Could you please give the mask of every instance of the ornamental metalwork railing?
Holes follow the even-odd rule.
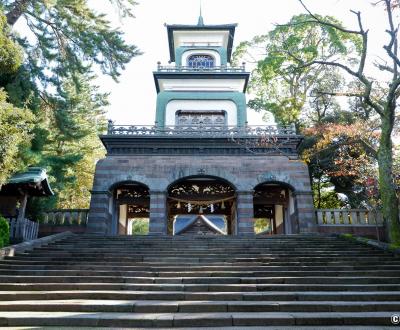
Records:
[[[234,126],[222,126],[201,124],[197,125],[179,126],[166,126],[162,127],[154,126],[138,126],[114,125],[112,121],[109,121],[107,134],[110,135],[145,136],[151,136],[192,137],[222,137],[233,138],[252,137],[259,138],[267,136],[290,135],[296,135],[296,131],[294,125],[288,126],[279,126],[275,125],[261,126],[246,126],[242,127]]]
[[[157,71],[160,72],[211,72],[234,73],[241,73],[246,72],[245,65],[243,64],[242,66],[234,67],[224,65],[222,66],[214,66],[210,67],[204,66],[195,67],[191,66],[176,66],[178,65],[163,66],[159,63],[158,62]]]

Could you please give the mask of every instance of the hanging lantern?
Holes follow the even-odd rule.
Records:
[[[203,212],[203,207],[204,206],[200,205],[199,212],[201,215]]]
[[[221,204],[221,209],[224,210],[225,209],[225,205],[223,200]]]
[[[214,205],[212,204],[211,203],[210,208],[211,213],[215,212],[214,211]]]
[[[188,212],[191,212],[192,210],[192,206],[189,202],[187,208],[188,208]]]
[[[177,204],[177,209],[180,209],[181,208],[181,204],[179,200]]]

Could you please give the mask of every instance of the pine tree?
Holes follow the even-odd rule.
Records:
[[[93,174],[95,161],[102,157],[104,151],[97,135],[105,129],[104,107],[107,103],[107,95],[99,92],[94,83],[94,69],[98,70],[116,80],[127,63],[140,53],[136,46],[127,44],[124,40],[122,32],[111,27],[106,15],[97,12],[89,6],[87,0],[6,0],[2,2],[8,23],[13,33],[8,35],[8,39],[18,44],[23,51],[24,61],[17,71],[0,74],[0,86],[8,93],[7,100],[15,107],[29,108],[34,116],[34,125],[31,144],[20,155],[21,164],[42,166],[46,168],[56,194],[54,198],[38,201],[32,201],[32,210],[57,207],[87,207]],[[132,12],[134,0],[109,0],[117,5],[122,16],[133,16]],[[29,32],[29,37],[17,34],[13,28],[22,17]]]

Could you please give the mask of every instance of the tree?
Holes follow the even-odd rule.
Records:
[[[377,139],[377,134],[369,129],[368,122],[359,120],[357,117],[356,120],[341,122],[336,118],[332,123],[326,119],[320,123],[304,130],[306,146],[303,146],[303,152],[302,156],[307,162],[313,175],[313,185],[315,193],[316,208],[322,208],[321,203],[325,203],[327,199],[334,203],[328,208],[333,208],[345,205],[344,201],[336,200],[332,199],[333,195],[333,191],[329,189],[329,183],[334,186],[334,192],[337,194],[344,194],[347,198],[346,204],[353,208],[367,207],[372,206],[369,200],[368,189],[366,183],[371,178],[375,178],[375,163]]]
[[[256,67],[253,71],[249,86],[255,97],[249,101],[249,106],[258,111],[262,110],[272,112],[277,122],[281,124],[288,124],[295,123],[299,126],[300,116],[308,107],[321,107],[323,101],[329,101],[331,106],[334,100],[328,96],[315,98],[315,104],[308,102],[308,95],[321,88],[321,84],[330,84],[331,90],[338,90],[343,82],[342,77],[338,74],[337,69],[324,66],[311,66],[299,68],[297,58],[307,62],[321,57],[326,60],[343,58],[352,56],[360,50],[359,38],[349,35],[325,25],[316,24],[309,15],[296,15],[286,25],[279,25],[267,35],[257,36],[250,41],[241,43],[236,50],[234,55],[235,61],[244,60],[256,63]],[[328,16],[320,19],[336,24],[340,24],[337,20]]]
[[[33,116],[29,111],[15,107],[11,104],[7,102],[7,94],[0,88],[0,187],[6,182],[9,176],[22,167],[19,161],[21,158],[21,150],[28,146],[31,138],[30,132],[33,125]]]
[[[112,29],[105,14],[99,14],[89,7],[86,0],[3,0],[7,18],[7,23],[12,27],[22,16],[25,20],[27,26],[34,37],[32,42],[26,38],[17,40],[22,44],[29,57],[30,63],[36,74],[43,82],[57,84],[59,76],[66,72],[76,71],[83,73],[89,64],[94,63],[100,67],[103,73],[110,75],[115,78],[119,75],[120,71],[129,60],[140,53],[135,46],[126,44],[122,37],[122,32],[116,29]],[[111,2],[118,4],[123,14],[132,16],[131,7],[136,3],[131,0],[116,0]]]
[[[21,151],[27,147],[31,138],[31,132],[33,121],[32,113],[28,110],[19,108],[8,102],[8,96],[6,92],[0,88],[0,186],[5,183],[8,177],[23,166],[20,161],[21,157]],[[15,73],[22,64],[22,50],[14,41],[9,38],[9,30],[6,23],[6,18],[0,9],[0,75]]]
[[[141,54],[136,46],[127,44],[123,38],[123,33],[117,29],[112,28],[105,14],[98,13],[90,7],[87,0],[4,0],[3,4],[8,24],[13,28],[19,19],[24,18],[25,29],[30,31],[25,35],[14,33],[9,35],[23,48],[24,60],[21,67],[16,71],[0,75],[0,85],[8,94],[8,101],[15,106],[29,109],[34,114],[35,123],[31,145],[23,154],[28,156],[23,165],[38,165],[47,168],[56,196],[47,200],[32,201],[31,209],[59,207],[87,207],[88,205],[95,161],[105,153],[97,135],[105,129],[104,113],[102,109],[107,103],[107,95],[99,92],[93,82],[95,77],[93,72],[96,68],[116,80],[124,67],[133,57]],[[131,0],[109,0],[113,4],[117,5],[122,16],[133,16],[132,11],[135,2]]]
[[[400,60],[398,53],[397,25],[393,14],[398,1],[386,0],[378,1],[378,4],[383,4],[387,14],[388,34],[388,41],[383,47],[386,53],[387,61],[377,63],[378,68],[389,73],[391,77],[385,82],[378,83],[378,79],[366,75],[366,64],[368,52],[368,31],[364,28],[360,12],[353,12],[356,16],[358,24],[358,30],[350,30],[311,13],[301,0],[299,0],[311,17],[310,21],[321,26],[329,27],[346,35],[361,38],[362,42],[360,57],[358,62],[342,60],[335,60],[320,58],[305,60],[295,55],[292,57],[297,61],[299,69],[317,66],[332,67],[341,69],[358,82],[360,87],[356,90],[350,90],[340,94],[361,99],[364,104],[370,107],[380,116],[380,133],[377,157],[379,168],[379,184],[383,215],[389,226],[390,240],[394,243],[400,243],[399,202],[397,198],[393,172],[393,151],[392,134],[395,122],[397,100],[400,95],[400,76],[399,72]]]
[[[314,189],[316,193],[316,206],[321,207],[323,193],[326,192],[326,200],[332,202],[332,207],[346,204],[337,197],[338,193],[345,193],[350,205],[358,205],[362,204],[361,195],[358,191],[361,179],[344,167],[349,163],[343,161],[341,171],[337,170],[339,166],[334,157],[339,157],[339,153],[331,152],[338,147],[338,143],[331,143],[325,139],[321,145],[325,125],[338,124],[343,134],[345,126],[355,119],[347,112],[342,110],[335,96],[320,91],[340,91],[346,83],[345,79],[338,68],[323,66],[298,67],[298,58],[308,61],[320,58],[327,60],[334,60],[349,58],[356,60],[361,48],[361,38],[347,35],[328,26],[316,24],[310,15],[296,15],[286,24],[276,26],[269,34],[255,37],[252,41],[242,43],[235,52],[235,60],[256,61],[256,67],[253,71],[250,81],[250,89],[256,96],[249,101],[249,106],[258,111],[269,111],[273,113],[278,124],[286,124],[295,123],[300,133],[305,133],[305,140],[302,146],[303,158],[308,163]],[[345,150],[355,150],[349,143],[354,143],[352,139],[340,138],[342,145],[340,149],[345,157]],[[341,24],[335,18],[327,16],[321,19],[337,24]],[[304,129],[316,126],[314,131]],[[330,176],[334,172],[336,176]],[[328,136],[333,138],[334,134]]]

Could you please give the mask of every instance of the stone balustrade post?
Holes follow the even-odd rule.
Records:
[[[150,214],[149,231],[149,235],[167,235],[167,199],[165,191],[150,191]]]
[[[253,191],[238,191],[237,194],[237,235],[241,235],[252,236],[254,235],[254,216],[253,195]]]

